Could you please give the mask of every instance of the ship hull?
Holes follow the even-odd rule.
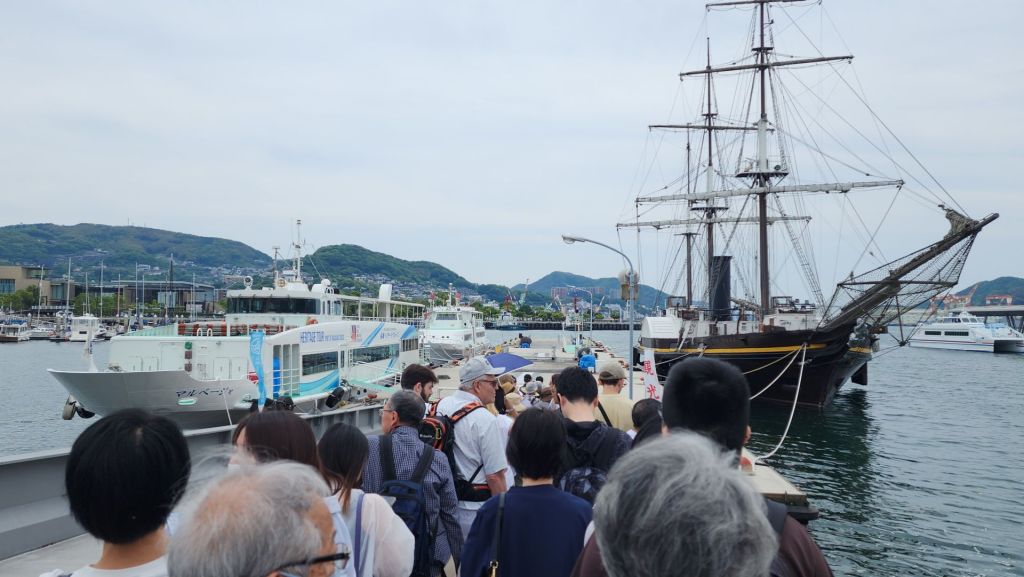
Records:
[[[828,404],[846,381],[863,369],[872,356],[870,338],[850,339],[852,327],[841,327],[828,332],[794,331],[744,334],[699,338],[687,342],[684,347],[665,347],[666,343],[654,343],[654,357],[659,379],[664,383],[670,369],[677,362],[700,355],[729,362],[745,373],[754,402],[792,405],[795,397],[798,406],[806,408],[819,408]],[[801,378],[801,346],[807,342],[806,356]],[[643,354],[643,342],[637,349],[638,358]],[[859,379],[866,382],[866,375]]]

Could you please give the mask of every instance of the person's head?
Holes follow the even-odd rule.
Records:
[[[419,395],[409,390],[403,390],[395,393],[389,397],[381,411],[381,420],[382,432],[387,434],[402,425],[418,428],[425,414],[425,403]]]
[[[280,577],[286,573],[305,577],[327,577],[334,574],[336,561],[318,561],[318,558],[338,553],[331,516],[322,499],[331,493],[322,478],[311,467],[290,461],[279,461],[229,469],[222,476],[190,491],[180,509],[180,523],[170,542],[167,561],[168,573],[177,577],[262,576]]]
[[[261,412],[252,413],[239,422],[233,434],[232,442],[235,446],[248,452],[258,461],[263,462],[286,459],[306,464],[320,471],[321,466],[317,451],[317,443],[314,431],[309,423],[291,411],[281,410],[266,410]]]
[[[628,376],[624,367],[617,362],[613,361],[603,363],[598,369],[598,379],[607,392],[613,390],[616,394],[622,389]]]
[[[531,382],[533,379],[532,375],[526,372],[523,376],[523,384],[525,385]]]
[[[555,373],[550,376],[549,383],[552,389],[553,394],[557,394],[557,387],[558,373]]]
[[[658,422],[661,423],[661,416],[662,404],[660,400],[649,398],[638,400],[633,406],[631,416],[634,430],[639,430],[643,424],[652,419],[657,418]]]
[[[522,396],[518,393],[509,393],[505,398],[506,414],[514,419],[519,415],[526,411],[527,407],[522,403]]]
[[[363,473],[368,456],[368,442],[364,433],[357,427],[348,423],[336,423],[325,432],[317,445],[318,457],[326,474],[333,482],[332,491],[341,493],[343,509],[348,509],[351,490],[361,486]],[[410,395],[416,397],[415,393],[405,391]]]
[[[563,454],[567,446],[565,430],[562,418],[555,412],[538,409],[528,409],[517,417],[510,430],[506,453],[509,463],[522,477],[532,479],[542,479],[553,478],[558,472],[563,460]]]
[[[404,369],[400,379],[400,385],[402,389],[412,391],[419,395],[426,403],[429,400],[433,393],[434,386],[438,383],[438,379],[432,370],[425,366],[417,364],[411,364]]]
[[[664,388],[662,413],[665,426],[670,429],[682,428],[707,435],[727,449],[739,452],[749,436],[749,389],[745,377],[735,366],[719,360],[706,358],[690,358],[676,364],[670,369]]]
[[[636,434],[632,443],[632,448],[635,448],[648,441],[663,436],[664,432],[663,425],[661,418],[657,414],[649,419],[636,429]]]
[[[494,406],[498,414],[507,414],[507,408],[505,402],[505,392],[501,385],[499,380],[499,385],[495,392]]]
[[[539,375],[533,380],[541,386],[543,385],[544,381],[543,376]]]
[[[616,462],[596,500],[594,510],[595,534],[608,577],[659,577],[665,575],[686,575],[692,577],[755,577],[767,574],[777,550],[775,534],[763,511],[764,503],[750,483],[713,442],[702,436],[690,433],[678,433],[650,441],[626,454]]]
[[[597,384],[593,375],[586,370],[575,366],[565,368],[559,373],[558,384],[558,393],[563,406],[567,403],[582,403],[596,406],[598,395]]]
[[[554,399],[554,393],[552,389],[549,385],[542,385],[537,392],[537,397],[540,401],[545,402],[552,402]]]
[[[498,380],[499,380],[499,388],[501,388],[506,395],[515,391],[516,379],[514,375],[507,373],[500,376]]]
[[[113,413],[90,425],[75,441],[68,456],[65,471],[65,484],[71,512],[77,522],[90,534],[103,541],[116,544],[129,544],[163,527],[169,514],[185,488],[191,469],[188,447],[180,430],[172,421],[137,409],[128,409]]]
[[[465,362],[460,368],[460,389],[474,394],[485,405],[493,403],[495,398],[498,381],[497,376],[505,372],[505,368],[493,367],[486,358],[476,356]]]

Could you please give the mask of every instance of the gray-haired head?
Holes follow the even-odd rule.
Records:
[[[178,577],[266,576],[286,562],[317,557],[321,549],[322,535],[309,516],[310,510],[330,492],[322,477],[310,467],[293,461],[283,460],[265,464],[240,466],[188,492],[178,510],[181,520],[171,539],[168,549],[168,574]],[[307,567],[295,567],[294,574],[305,576]]]
[[[410,390],[401,390],[391,395],[387,402],[391,409],[395,411],[400,424],[414,426],[418,426],[422,420],[426,410],[424,401],[419,395]]]
[[[764,513],[764,501],[734,465],[732,454],[723,454],[712,441],[693,433],[676,433],[665,438],[653,440],[628,453],[617,461],[596,500],[594,512],[597,539],[605,569],[610,577],[652,577],[668,575],[686,575],[690,577],[759,577],[767,574],[777,550],[775,535]]]

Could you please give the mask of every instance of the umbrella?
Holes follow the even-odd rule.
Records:
[[[497,353],[486,356],[486,360],[494,367],[504,367],[507,373],[532,364],[532,361],[520,356],[510,353]]]

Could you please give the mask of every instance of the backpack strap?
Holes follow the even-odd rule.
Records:
[[[436,416],[437,412],[438,405],[440,401],[436,401],[432,403],[431,402],[430,408],[428,412],[428,416],[432,417]]]
[[[411,480],[417,483],[422,484],[430,465],[433,460],[433,454],[434,450],[432,446],[425,444],[423,446],[424,449],[420,457],[418,464],[412,474]]]
[[[494,555],[493,559],[489,564],[487,569],[484,574],[488,577],[497,577],[499,569],[501,554],[501,543],[503,519],[503,514],[505,506],[506,497],[506,493],[499,494],[499,500],[493,546]]]
[[[598,403],[598,407],[605,421],[608,425],[612,427],[614,426],[611,421],[606,411],[600,401]]]
[[[464,406],[452,414],[449,418],[453,424],[456,423],[464,417],[473,411],[484,407],[479,402],[473,401]]]
[[[362,521],[363,501],[365,496],[365,492],[360,494],[356,507],[355,529],[354,552],[356,572],[358,576],[363,576],[363,569],[362,565],[364,560],[361,553],[362,529]]]
[[[381,435],[381,448],[380,458],[383,475],[383,482],[393,480],[397,480],[397,476],[395,471],[393,449],[391,435]]]

